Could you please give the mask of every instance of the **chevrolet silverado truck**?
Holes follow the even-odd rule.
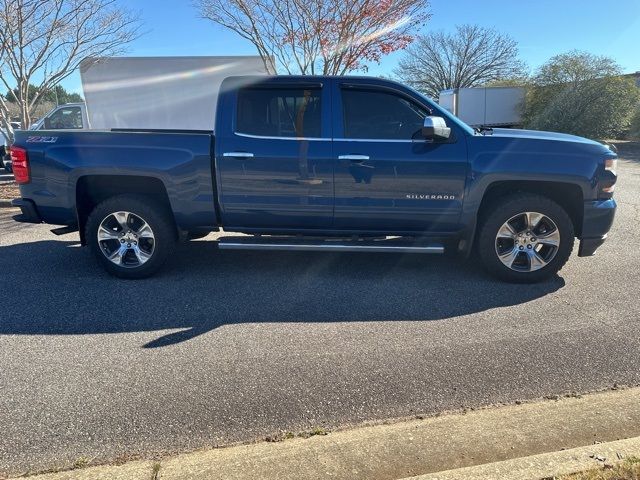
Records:
[[[571,135],[536,131],[471,128],[429,99],[400,84],[379,78],[294,76],[244,77],[225,78],[217,98],[215,131],[164,130],[58,131],[18,132],[10,154],[22,197],[12,202],[22,210],[16,221],[61,225],[52,232],[59,234],[79,231],[81,244],[89,246],[105,270],[121,278],[144,278],[159,270],[179,240],[201,237],[222,229],[227,233],[218,239],[218,249],[239,249],[347,252],[440,253],[451,252],[467,257],[477,255],[490,273],[509,282],[537,282],[557,273],[569,259],[576,236],[580,241],[578,256],[591,256],[604,241],[615,215],[616,153],[604,144]]]

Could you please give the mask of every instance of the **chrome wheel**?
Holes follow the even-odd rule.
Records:
[[[514,271],[525,272],[530,272],[538,270],[546,266],[556,256],[560,243],[560,232],[554,221],[547,216],[537,212],[523,212],[512,217],[503,224],[496,235],[495,244],[496,253],[503,264]]]
[[[152,229],[144,219],[130,212],[120,211],[109,214],[103,219],[98,229],[97,236],[98,244],[103,254],[113,263],[121,267],[134,268],[145,264],[153,255],[155,248],[155,238]]]

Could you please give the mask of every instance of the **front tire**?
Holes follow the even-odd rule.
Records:
[[[489,211],[480,224],[477,251],[486,270],[491,274],[504,281],[519,283],[535,283],[546,279],[557,273],[567,261],[572,251],[575,239],[573,224],[567,212],[559,205],[547,197],[528,193],[519,193],[499,198],[489,207]]]
[[[106,200],[97,205],[88,218],[85,231],[87,241],[100,264],[111,274],[120,278],[135,279],[149,277],[161,268],[173,250],[177,239],[176,229],[170,212],[167,208],[147,197],[134,195],[120,195]]]

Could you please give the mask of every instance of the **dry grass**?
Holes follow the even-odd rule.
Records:
[[[159,478],[159,472],[161,468],[161,464],[157,462],[155,462],[152,466],[152,471],[151,480],[158,480]]]
[[[613,466],[597,468],[565,476],[555,477],[555,480],[640,480],[640,457],[633,457],[627,459],[621,463]]]

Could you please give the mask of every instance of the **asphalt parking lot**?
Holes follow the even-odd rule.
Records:
[[[0,208],[0,472],[15,474],[72,464],[82,458],[98,462],[261,439],[279,432],[338,427],[447,410],[640,384],[640,244],[640,154],[621,151],[618,191],[619,212],[609,239],[594,258],[572,257],[557,279],[531,286],[505,284],[490,279],[473,263],[462,264],[445,258],[413,255],[217,251],[214,241],[198,241],[182,246],[160,276],[142,281],[124,281],[109,277],[77,242],[77,235],[53,236],[45,225],[21,225],[10,220],[11,210]]]

